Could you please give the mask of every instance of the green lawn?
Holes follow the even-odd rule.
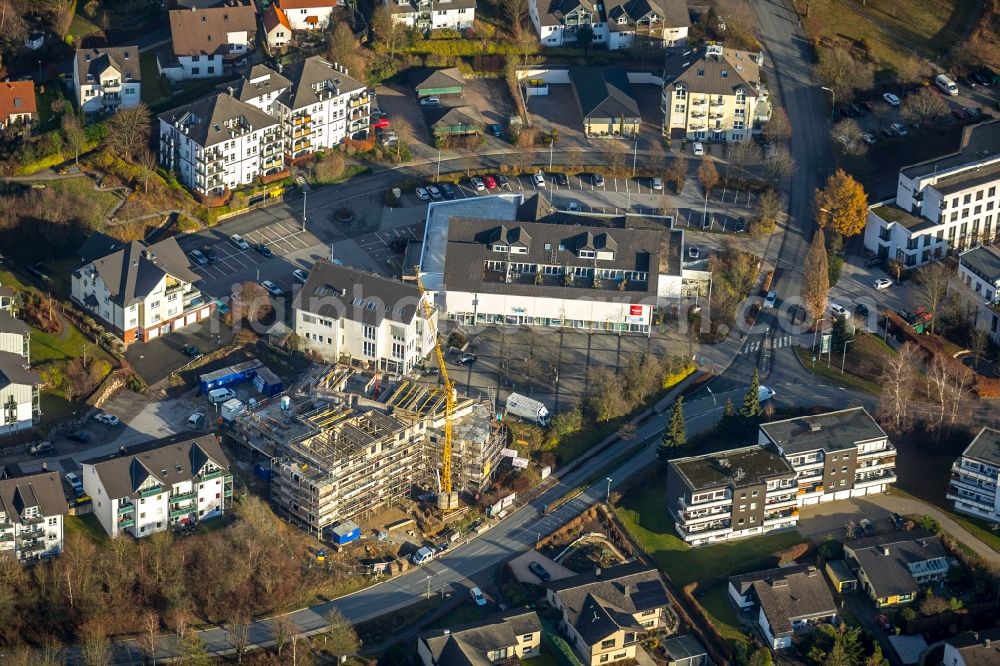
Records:
[[[82,38],[94,33],[100,32],[100,28],[81,15],[75,13],[69,29],[69,35],[73,37],[74,41],[78,43]]]
[[[166,78],[159,73],[156,58],[156,50],[152,49],[140,53],[140,66],[142,85],[141,96],[143,101],[152,106],[170,98],[171,94],[170,86]]]
[[[489,614],[485,609],[471,604],[471,598],[469,603],[462,603],[438,620],[430,624],[426,629],[450,628],[455,626],[479,621]]]
[[[51,426],[73,416],[85,407],[84,403],[68,400],[61,394],[44,389],[40,393],[41,418],[39,426],[41,430],[47,432]]]
[[[651,556],[661,570],[680,587],[695,581],[703,581],[725,575],[754,570],[774,564],[770,555],[804,541],[797,532],[784,532],[722,544],[692,548],[682,541],[674,530],[673,521],[665,507],[665,489],[663,483],[649,483],[639,486],[633,486],[622,499],[617,510],[619,518],[644,550]]]
[[[741,641],[746,641],[745,633],[741,630],[737,612],[728,594],[728,585],[724,582],[720,582],[708,589],[702,594],[696,594],[697,600],[712,618],[713,622],[723,638]]]
[[[112,357],[99,346],[87,338],[75,326],[69,325],[59,334],[45,333],[33,328],[31,332],[31,359],[32,365],[38,365],[49,361],[68,360],[82,356],[85,350],[87,355],[113,362]]]
[[[994,533],[992,523],[973,517],[954,512],[951,503],[942,496],[921,492],[921,484],[906,484],[907,491],[897,486],[893,491],[895,494],[905,497],[909,496],[932,504],[988,546],[1000,553],[1000,531]]]
[[[533,658],[526,660],[522,660],[521,663],[527,666],[559,666],[558,660],[543,647],[541,654]]]
[[[74,534],[80,534],[87,537],[97,545],[102,546],[108,542],[108,537],[106,533],[96,517],[92,514],[86,514],[84,515],[74,516],[66,515],[64,524],[66,535]]]
[[[856,375],[848,370],[855,367],[850,350],[848,352],[848,358],[845,363],[845,373],[841,373],[839,359],[832,359],[828,367],[826,356],[813,362],[813,353],[808,349],[801,347],[795,347],[795,352],[806,370],[831,382],[836,385],[851,388],[875,395],[879,394],[879,387],[876,382]]]

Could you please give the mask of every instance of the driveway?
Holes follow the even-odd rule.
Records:
[[[195,345],[203,354],[231,343],[234,337],[233,329],[222,324],[217,313],[207,321],[191,325],[144,343],[137,343],[129,346],[126,352],[126,359],[149,386],[157,385],[177,369],[187,364],[191,359],[181,351],[185,345]]]

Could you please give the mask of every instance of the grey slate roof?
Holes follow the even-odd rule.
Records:
[[[535,611],[514,610],[487,618],[481,621],[445,629],[439,629],[421,633],[419,639],[426,644],[437,666],[488,666],[494,663],[486,657],[489,652],[499,649],[512,647],[518,645],[518,637],[531,633],[541,633],[542,626]]]
[[[674,636],[663,641],[662,644],[670,659],[676,661],[702,656],[707,656],[707,651],[693,635],[687,634],[684,635]]]
[[[666,589],[656,569],[638,562],[604,568],[599,574],[595,571],[547,583],[547,587],[557,595],[563,606],[565,620],[572,625],[586,642],[592,645],[621,629],[643,630],[632,617],[635,613],[662,608],[670,604]]]
[[[111,252],[92,261],[94,267],[110,291],[112,300],[117,304],[124,307],[146,297],[166,274],[188,283],[197,283],[201,278],[191,270],[187,256],[182,251],[173,236],[148,246],[138,240],[112,250]],[[85,244],[79,252],[89,251]]]
[[[968,446],[963,453],[964,457],[974,458],[988,462],[996,465],[1000,465],[1000,431],[984,426]]]
[[[407,325],[412,322],[417,308],[420,304],[420,292],[417,286],[348,267],[321,260],[315,263],[306,282],[296,296],[293,305],[295,309],[322,316],[337,319],[343,317],[377,327],[385,319]]]
[[[979,246],[960,254],[960,262],[985,280],[993,284],[1000,280],[1000,250],[992,246]]]
[[[29,333],[30,329],[27,324],[11,315],[7,311],[0,310],[0,333],[7,333],[24,335]]]
[[[475,106],[467,105],[463,106],[439,109],[436,114],[429,114],[437,117],[431,122],[431,126],[436,129],[442,129],[454,127],[463,127],[473,129],[477,129],[482,127],[484,123],[483,119],[479,111]]]
[[[453,67],[442,69],[420,69],[410,72],[409,77],[412,85],[417,92],[427,89],[451,88],[456,87],[463,88],[465,84],[464,76],[458,68]]]
[[[791,633],[793,620],[836,615],[837,608],[832,595],[821,572],[814,566],[808,564],[750,573],[729,578],[730,582],[743,595],[750,589],[762,609],[775,636]]]
[[[1000,628],[976,632],[966,631],[944,641],[954,647],[960,654],[965,666],[997,666],[1000,662]]]
[[[10,352],[0,352],[0,389],[12,384],[37,386],[43,383],[39,375],[28,368],[28,362],[22,355]]]
[[[673,49],[667,52],[664,77],[672,91],[679,84],[684,84],[689,92],[697,94],[734,95],[738,87],[743,87],[748,97],[758,96],[757,86],[760,81],[760,68],[756,60],[756,54],[724,48],[722,56],[706,56],[704,49]]]
[[[87,84],[87,73],[93,74],[94,81],[89,83],[99,82],[101,74],[111,66],[121,73],[121,83],[132,82],[140,82],[141,76],[139,59],[140,55],[138,45],[130,46],[90,48],[77,50],[75,55],[81,84]],[[129,73],[132,78],[127,78]]]
[[[169,17],[174,55],[182,56],[229,54],[228,32],[248,32],[251,39],[255,36],[257,26],[255,9],[251,6],[225,6],[201,9],[196,8],[173,10],[169,12]]]
[[[93,232],[77,250],[77,254],[83,263],[88,263],[94,260],[107,255],[125,245],[123,242],[113,238],[101,232]]]
[[[270,93],[277,93],[291,88],[292,84],[286,77],[264,65],[260,64],[253,66],[246,76],[238,81],[224,84],[219,87],[220,92],[226,92],[228,88],[232,88],[234,92],[234,97],[244,102],[252,98],[266,95]],[[277,7],[273,3],[270,7]]]
[[[367,87],[346,73],[338,71],[332,64],[317,55],[283,68],[283,75],[292,83],[292,87],[280,96],[280,101],[289,108],[296,110],[321,101],[320,94],[328,90],[339,89],[341,94],[363,89]]]
[[[877,597],[882,598],[918,592],[919,586],[906,565],[916,563],[947,558],[947,554],[939,540],[935,535],[924,530],[912,530],[907,532],[896,532],[845,543],[845,551],[854,559],[869,581]],[[888,555],[884,554],[883,548],[888,549]]]
[[[575,10],[581,8],[585,11],[592,14],[596,12],[595,5],[588,0],[550,0],[547,11],[539,11],[539,19],[542,26],[554,26],[561,25],[566,16]],[[544,0],[538,0],[540,4]]]
[[[160,114],[159,119],[171,125],[179,124],[185,128],[188,137],[204,148],[230,140],[234,131],[238,133],[248,130],[256,130],[278,125],[279,121],[261,110],[226,93],[219,93],[195,101]],[[234,121],[239,125],[235,130],[226,125]]]
[[[585,118],[639,118],[640,114],[631,85],[628,81],[626,71],[621,68],[602,69],[595,67],[574,66],[569,69],[570,79],[581,114]]]
[[[899,172],[909,178],[921,177],[944,171],[983,159],[984,156],[1000,154],[1000,119],[994,119],[965,127],[957,150],[939,157],[902,168]]]
[[[28,507],[37,507],[41,516],[66,515],[68,508],[59,473],[55,472],[46,472],[32,475],[0,480],[0,510],[4,511],[11,522],[22,523],[22,511]]]
[[[132,496],[147,478],[152,477],[167,490],[176,483],[195,479],[209,460],[223,470],[229,470],[229,462],[215,436],[208,434],[197,435],[183,434],[158,440],[130,449],[127,454],[104,457],[85,461],[83,465],[93,465],[109,499],[120,499]]]
[[[624,27],[630,30],[634,30],[638,20],[643,19],[652,13],[662,19],[662,28],[680,28],[690,26],[690,17],[686,4],[683,0],[607,0],[603,3],[605,10],[605,15],[610,31],[620,30],[617,20],[623,14],[630,20]]]
[[[888,437],[887,435],[862,406],[849,409],[761,424],[760,429],[766,436],[786,453],[799,453],[821,449],[830,452],[854,447],[859,443]]]
[[[686,482],[691,491],[732,485],[737,486],[754,485],[770,479],[781,477],[794,478],[795,472],[788,462],[782,457],[767,447],[753,446],[693,457],[684,458],[673,460],[669,463]]]

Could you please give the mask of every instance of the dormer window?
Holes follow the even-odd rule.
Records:
[[[741,87],[736,90],[736,101],[739,103],[745,102],[746,98],[746,89]]]
[[[728,70],[723,69],[720,73],[721,78],[728,78]]]
[[[586,259],[594,258],[595,254],[594,250],[584,249],[578,250],[578,257]]]
[[[618,23],[621,25],[627,24],[627,18],[628,17],[622,16],[618,18]]]
[[[509,251],[508,246],[503,244],[495,244],[491,247],[494,252],[498,252],[505,253]]]
[[[686,99],[686,92],[687,94],[686,87],[678,84],[675,88],[675,94],[676,98],[681,100]]]
[[[86,76],[86,80],[89,82],[93,82],[95,79],[93,74],[89,73]]]

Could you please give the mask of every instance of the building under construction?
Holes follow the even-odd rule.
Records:
[[[350,519],[362,518],[408,498],[413,487],[438,488],[440,483],[445,405],[444,389],[403,380],[381,387],[369,376],[339,364],[313,373],[285,395],[257,405],[240,414],[233,426],[237,439],[271,459],[272,500],[279,513],[320,535],[325,528]],[[454,488],[474,494],[485,490],[498,465],[507,434],[496,419],[490,401],[458,396],[453,416],[452,481]]]

